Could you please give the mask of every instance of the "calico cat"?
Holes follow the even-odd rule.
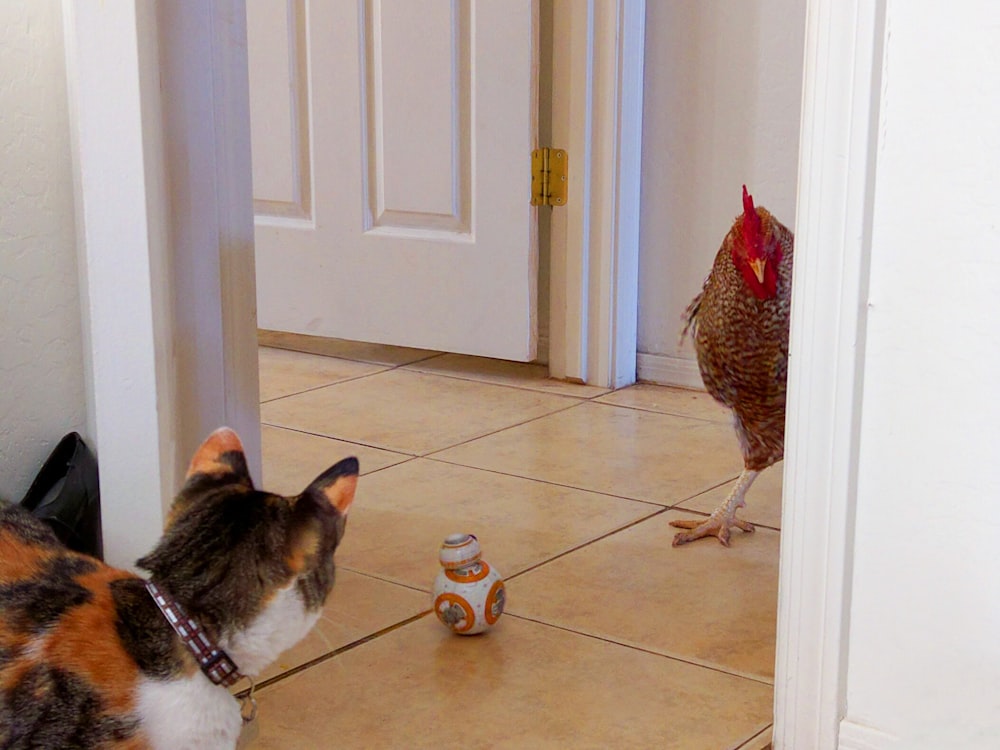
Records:
[[[319,476],[297,497],[284,497],[256,490],[252,485],[241,443],[234,432],[224,427],[211,435],[195,453],[182,488],[168,514],[165,533],[153,551],[136,563],[150,573],[150,587],[144,579],[64,548],[49,528],[18,506],[0,503],[0,749],[36,748],[195,749],[235,748],[241,728],[240,706],[226,688],[242,674],[254,676],[313,628],[334,582],[333,552],[342,538],[359,471],[357,458],[344,459]]]

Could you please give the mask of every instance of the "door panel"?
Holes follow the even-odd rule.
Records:
[[[363,0],[359,2],[257,1],[248,4],[256,225],[259,324],[262,328],[524,360],[535,357],[537,256],[535,210],[530,207],[529,153],[534,143],[537,100],[537,0]]]

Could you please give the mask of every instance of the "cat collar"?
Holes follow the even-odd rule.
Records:
[[[202,671],[214,684],[228,687],[236,683],[241,677],[237,666],[225,651],[214,643],[195,620],[187,615],[182,606],[153,582],[147,580],[145,587],[168,622],[197,661]]]

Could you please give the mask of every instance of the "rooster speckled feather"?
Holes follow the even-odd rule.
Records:
[[[728,547],[732,526],[751,533],[753,525],[736,517],[737,509],[745,506],[745,494],[759,473],[783,458],[790,305],[793,256],[793,233],[764,208],[755,206],[744,185],[743,190],[744,213],[737,217],[721,246],[700,294],[694,299],[685,312],[686,324],[682,338],[691,330],[704,387],[714,398],[732,410],[745,467],[726,500],[704,521],[672,521],[672,525],[689,530],[675,535],[674,547],[712,534]]]

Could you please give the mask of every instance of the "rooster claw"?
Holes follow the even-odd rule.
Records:
[[[695,540],[709,536],[715,536],[723,546],[729,547],[731,528],[735,526],[744,532],[751,533],[755,530],[753,524],[735,517],[717,516],[713,515],[703,521],[695,520],[680,520],[670,521],[670,525],[678,528],[689,529],[690,531],[676,534],[671,545],[677,547]]]

